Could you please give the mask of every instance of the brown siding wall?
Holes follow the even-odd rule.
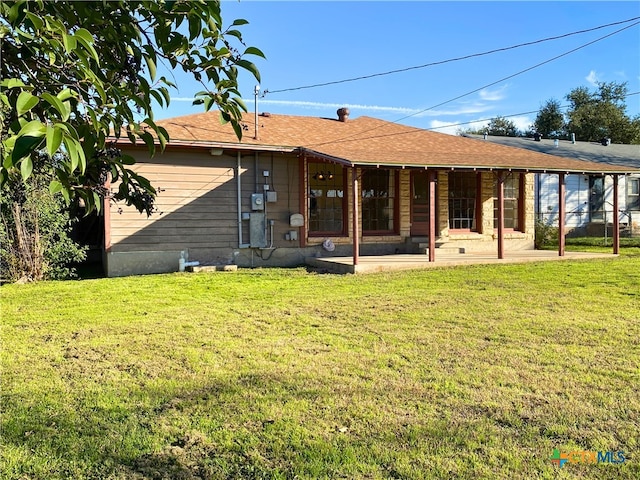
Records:
[[[180,250],[219,249],[231,249],[239,247],[238,228],[236,164],[237,160],[235,152],[227,152],[220,156],[212,156],[206,151],[173,150],[146,160],[143,151],[128,152],[137,157],[138,162],[134,167],[135,171],[147,177],[158,190],[156,205],[158,210],[149,218],[132,208],[117,204],[111,206],[111,252]],[[242,212],[251,212],[250,197],[253,192],[265,193],[263,185],[268,182],[271,191],[277,192],[277,202],[267,204],[267,217],[274,220],[274,246],[294,246],[283,238],[289,230],[289,216],[298,211],[298,157],[275,154],[241,154]],[[243,224],[243,243],[249,243],[249,228],[247,220]],[[269,171],[269,177],[263,177],[263,171]]]
[[[235,158],[228,156],[213,157],[207,153],[201,152],[169,151],[148,161],[139,153],[134,170],[148,178],[158,191],[156,203],[157,211],[150,217],[139,213],[132,207],[116,204],[111,206],[111,232],[112,252],[163,250],[181,250],[185,248],[206,248],[214,244],[230,246],[237,238],[234,227],[237,223],[235,210],[229,207],[235,203]]]

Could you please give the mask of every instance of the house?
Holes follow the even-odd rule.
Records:
[[[615,218],[613,207],[613,177],[596,174],[573,174],[566,177],[566,211],[565,224],[570,235],[610,235]],[[497,144],[521,148],[566,158],[580,159],[610,165],[640,168],[640,145],[613,144],[606,142],[591,142],[544,139],[536,141],[532,138],[516,137],[467,135],[467,137],[485,140]],[[620,178],[618,220],[627,234],[640,235],[640,174],[634,173]],[[558,224],[558,186],[554,175],[541,173],[536,175],[536,216],[549,224]],[[604,229],[607,224],[609,232]]]
[[[217,112],[195,114],[157,122],[168,130],[171,139],[164,152],[149,159],[146,148],[122,142],[119,146],[138,160],[135,168],[158,188],[157,212],[149,218],[130,208],[111,203],[104,210],[104,266],[108,276],[177,271],[181,261],[253,267],[303,265],[306,258],[330,255],[351,255],[355,266],[361,255],[380,255],[422,252],[434,261],[437,248],[467,251],[492,251],[501,259],[507,251],[534,249],[535,173],[549,173],[563,186],[565,174],[608,175],[615,179],[634,170],[629,167],[588,162],[432,132],[367,117],[349,118],[347,109],[338,109],[338,118],[321,118],[253,113],[243,117],[243,138],[239,142],[230,125],[221,125]],[[559,208],[564,206],[560,195]]]

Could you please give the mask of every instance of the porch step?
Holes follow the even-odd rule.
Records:
[[[410,242],[416,244],[420,244],[428,242],[428,238],[427,236],[423,236],[417,237],[419,236],[412,236],[414,237],[410,237],[409,240]]]
[[[466,253],[465,247],[461,247],[458,245],[453,245],[448,242],[441,242],[435,241],[435,247],[440,250],[446,251],[448,253],[455,253],[462,254]],[[428,243],[419,243],[418,246],[419,253],[428,253],[429,244]]]

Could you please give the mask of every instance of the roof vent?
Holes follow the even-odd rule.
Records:
[[[263,112],[259,114],[261,117],[265,117],[267,118],[271,117],[271,113],[269,112]]]
[[[349,109],[344,107],[337,110],[337,112],[338,118],[340,122],[346,122],[349,116]]]

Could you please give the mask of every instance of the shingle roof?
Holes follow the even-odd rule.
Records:
[[[531,150],[551,155],[609,164],[635,167],[640,169],[640,145],[616,144],[604,145],[598,142],[577,141],[573,143],[567,140],[559,140],[557,146],[553,139],[543,139],[535,142],[533,138],[497,136],[488,135],[485,140],[483,136],[467,134],[467,137],[486,141],[498,144]]]
[[[310,155],[354,166],[378,165],[385,166],[497,169],[514,169],[532,171],[551,171],[613,173],[632,172],[633,168],[601,164],[557,156],[429,131],[364,116],[342,122],[336,119],[314,117],[261,114],[258,118],[258,140],[254,138],[254,113],[246,113],[243,118],[243,136],[240,143],[229,124],[221,125],[218,112],[213,111],[174,118],[155,122],[167,129],[171,139],[169,145],[182,146],[203,146],[260,150],[302,151]]]

